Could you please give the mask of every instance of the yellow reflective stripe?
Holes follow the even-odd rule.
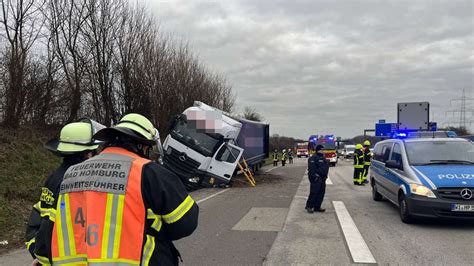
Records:
[[[107,194],[106,209],[104,223],[102,243],[101,258],[107,258],[108,245],[109,239],[110,230],[111,218],[112,211],[113,197],[114,194],[109,193]]]
[[[40,212],[41,214],[41,201],[37,202],[33,207],[34,208]]]
[[[121,236],[123,220],[123,213],[124,205],[125,195],[119,195],[118,197],[117,216],[115,234],[113,244],[114,242],[113,253],[113,258],[118,258],[119,254],[120,247],[121,241]]]
[[[31,245],[34,243],[35,243],[35,239],[33,236],[33,238],[25,243],[26,245],[26,249],[29,250]]]
[[[56,214],[56,210],[52,208],[42,208],[41,205],[41,201],[39,201],[32,207],[35,209],[39,212],[41,217],[49,216],[47,217],[53,222],[55,222]]]
[[[354,168],[358,168],[359,169],[364,167],[364,165],[354,165]]]
[[[53,258],[53,265],[87,265],[87,255],[85,254],[78,254],[80,255],[66,256],[58,258]]]
[[[162,216],[163,219],[166,223],[170,224],[176,222],[184,216],[194,204],[194,200],[188,195],[184,201],[172,212],[166,215]]]
[[[152,228],[158,232],[161,230],[162,224],[162,220],[161,216],[154,213],[151,209],[147,209],[147,219],[152,219],[154,220],[151,226]]]
[[[99,263],[97,264],[106,263],[122,263],[132,265],[138,265],[141,263],[138,261],[127,259],[115,259],[105,258],[103,259],[88,259],[87,262],[89,262],[89,266],[92,263]]]
[[[51,265],[49,259],[46,257],[40,256],[36,254],[35,253],[36,258],[41,264],[42,265],[49,265],[47,266]]]
[[[75,239],[73,230],[72,215],[71,211],[70,206],[69,194],[64,194],[65,201],[66,219],[67,225],[66,223],[68,234],[70,254],[72,256],[76,255]]]
[[[65,256],[64,243],[63,233],[62,228],[63,225],[62,224],[61,218],[58,218],[55,224],[56,226],[57,235],[58,251],[60,257],[61,257]],[[61,204],[63,195],[61,194],[60,193],[58,200],[59,205],[60,205],[58,209],[57,208],[57,213],[58,217],[61,217],[62,213],[62,209]]]
[[[153,236],[147,235],[146,236],[146,242],[143,249],[142,262],[144,263],[141,265],[145,265],[145,266],[149,265],[149,263],[155,247],[155,239]]]

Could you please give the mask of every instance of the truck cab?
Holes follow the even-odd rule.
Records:
[[[172,171],[176,173],[187,186],[196,187],[198,186],[211,187],[227,184],[233,175],[243,153],[243,149],[234,144],[242,127],[241,123],[225,115],[219,110],[199,102],[195,102],[194,106],[187,109],[181,115],[177,117],[172,125],[170,132],[163,144],[164,154],[164,165]],[[221,115],[219,128],[214,132],[210,132],[197,128],[195,122],[189,121],[186,114],[190,111],[202,112],[200,111],[216,112]]]

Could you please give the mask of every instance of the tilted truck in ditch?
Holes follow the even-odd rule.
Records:
[[[256,172],[262,166],[269,153],[269,125],[267,124],[233,117],[227,113],[205,104],[196,101],[193,106],[188,108],[174,120],[169,134],[163,143],[164,155],[163,163],[166,167],[179,176],[185,185],[190,189],[201,187],[220,187],[230,185],[232,177],[238,172],[238,164],[244,157],[250,169]]]

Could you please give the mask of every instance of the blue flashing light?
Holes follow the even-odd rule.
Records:
[[[392,138],[402,139],[407,138],[408,134],[405,132],[394,132],[392,136]]]

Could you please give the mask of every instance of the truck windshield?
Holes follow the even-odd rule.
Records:
[[[217,149],[221,144],[222,140],[218,136],[214,136],[210,134],[199,132],[194,128],[189,128],[185,120],[179,119],[176,123],[174,127],[171,132],[172,136],[176,138],[179,141],[207,157],[211,157]]]
[[[323,143],[320,143],[324,146],[324,150],[335,150],[336,148],[336,143],[334,142],[327,142]]]
[[[474,164],[474,153],[473,144],[466,141],[435,141],[405,142],[408,159],[411,165],[447,164]]]

